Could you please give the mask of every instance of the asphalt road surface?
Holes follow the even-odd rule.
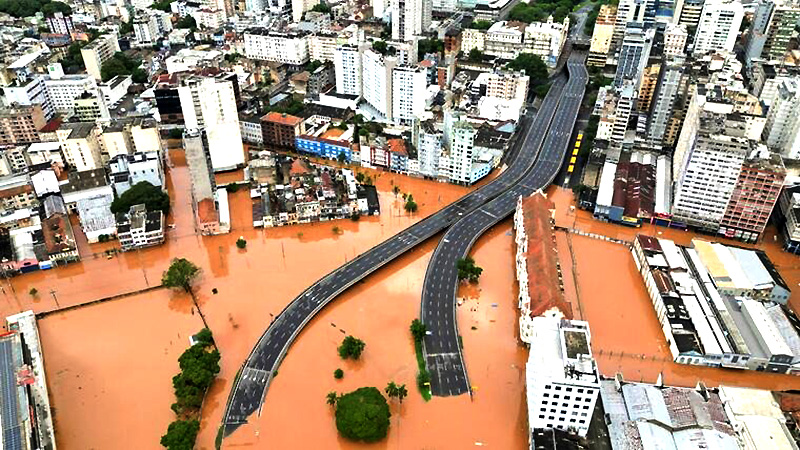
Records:
[[[520,129],[511,144],[514,153],[505,171],[489,183],[381,243],[330,273],[300,294],[273,320],[258,341],[243,365],[229,396],[224,418],[224,436],[227,436],[247,421],[249,416],[260,410],[269,384],[289,347],[308,321],[320,310],[345,290],[399,256],[455,223],[462,217],[516,185],[528,171],[538,155],[538,146],[523,145],[534,135],[544,134],[540,128],[536,128],[538,117],[542,115],[552,115],[555,108],[555,102],[551,101],[540,108],[536,119],[532,120],[525,114],[520,121]],[[558,98],[565,84],[565,75],[558,75],[550,86],[553,97]]]
[[[531,168],[512,188],[463,217],[447,231],[435,250],[427,269],[423,287],[421,310],[421,319],[428,329],[423,348],[428,370],[431,375],[431,390],[434,395],[446,396],[463,394],[471,390],[463,360],[456,318],[456,291],[459,283],[456,266],[457,260],[466,256],[477,239],[491,227],[514,212],[518,198],[529,195],[548,186],[556,176],[567,154],[571,136],[588,78],[583,62],[585,53],[572,53],[567,62],[569,80],[563,90],[551,90],[543,103],[552,102],[547,107],[543,105],[542,110],[552,109],[552,104],[558,103],[552,116],[540,113],[526,138],[526,145],[539,154]]]

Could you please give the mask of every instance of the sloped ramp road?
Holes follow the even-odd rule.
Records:
[[[537,125],[544,127],[542,132],[533,136],[527,144],[536,147],[537,157],[531,169],[512,188],[461,218],[456,224],[449,228],[437,246],[426,271],[421,304],[421,319],[429,331],[424,340],[423,349],[428,370],[431,375],[431,390],[434,395],[441,396],[459,395],[471,391],[461,348],[457,324],[456,295],[458,284],[456,261],[466,256],[478,238],[490,228],[513,213],[518,198],[546,187],[553,181],[567,155],[570,139],[584,93],[588,77],[584,64],[585,53],[572,53],[567,62],[569,80],[563,90],[551,88],[545,101],[558,103],[551,120],[543,120]],[[556,99],[550,97],[557,94]]]
[[[553,116],[555,108],[555,102],[544,102],[532,123],[526,116],[521,119],[519,135],[524,134],[525,138],[516,140],[512,145],[518,146],[506,170],[489,183],[381,243],[330,273],[304,291],[286,306],[273,320],[260,338],[244,363],[229,395],[223,420],[223,436],[228,436],[247,420],[254,413],[260,411],[269,385],[289,347],[308,322],[324,307],[344,291],[401,255],[455,223],[462,217],[516,185],[520,179],[530,168],[537,155],[536,149],[526,143],[536,133],[539,116]],[[551,90],[563,89],[566,76],[560,75],[555,78]]]

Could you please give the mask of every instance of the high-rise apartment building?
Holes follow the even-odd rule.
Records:
[[[102,157],[99,137],[101,133],[99,127],[94,123],[81,122],[77,123],[64,123],[56,132],[57,136],[62,148],[66,162],[78,172],[104,168],[104,162]]]
[[[800,112],[800,81],[795,78],[781,80],[777,87],[777,93],[769,109],[762,137],[768,146],[787,158],[796,159],[800,158],[800,119],[798,112]]]
[[[627,27],[620,49],[614,83],[615,88],[620,88],[626,80],[631,80],[638,87],[643,70],[648,60],[653,40],[654,32],[652,29],[646,30],[637,25],[632,24]]]
[[[420,166],[419,173],[426,177],[437,177],[439,169],[439,162],[442,151],[443,143],[443,136],[442,132],[434,127],[434,122],[424,122],[419,124],[418,141],[417,146],[418,159]]]
[[[748,62],[753,59],[760,58],[770,61],[782,61],[789,48],[789,43],[795,32],[795,27],[800,18],[800,4],[787,2],[768,0],[760,0],[757,5],[748,34],[746,49],[746,54]]]
[[[211,77],[196,76],[184,80],[184,85],[178,88],[185,125],[188,130],[204,130],[205,139],[211,159],[211,166],[214,171],[230,170],[243,166],[245,161],[236,101],[233,83],[229,80],[223,80]]]
[[[409,125],[424,112],[426,99],[427,77],[426,71],[420,67],[397,67],[393,70],[392,77],[392,90],[391,99],[393,120],[402,124]]]
[[[655,0],[621,0],[618,4],[611,46],[613,51],[617,51],[621,45],[629,24],[634,23],[643,28],[648,28],[653,22],[654,17],[647,14],[652,11]]]
[[[650,111],[651,105],[655,92],[661,70],[661,64],[656,63],[645,68],[641,78],[641,83],[638,93],[637,110],[641,112],[646,113]]]
[[[754,150],[744,161],[740,173],[718,231],[722,235],[747,242],[756,242],[764,231],[774,207],[780,195],[786,175],[786,171],[781,157],[776,154],[771,154],[762,146],[762,150]]]
[[[349,45],[344,45],[336,48],[334,52],[334,65],[336,84],[336,92],[340,94],[360,96],[362,93],[362,55],[360,47]]]
[[[614,34],[617,11],[616,6],[606,4],[601,6],[596,19],[592,35],[587,64],[593,66],[604,67],[611,49],[612,39]]]
[[[74,116],[80,121],[87,122],[101,120],[106,121],[110,121],[110,113],[106,105],[103,97],[99,90],[92,92],[86,91],[82,94],[73,100],[73,106]]]
[[[740,0],[706,0],[704,4],[693,42],[693,55],[700,55],[712,51],[731,52],[738,36],[740,27],[744,14],[743,6]]]
[[[526,365],[526,393],[530,436],[535,429],[556,429],[573,432],[583,437],[587,434],[596,402],[600,393],[600,381],[598,369],[591,351],[591,337],[588,322],[564,319],[559,317],[540,316],[531,318],[530,323],[531,335],[529,360]]]
[[[477,131],[470,123],[463,120],[453,123],[450,133],[451,141],[449,152],[450,165],[449,172],[449,177],[451,181],[458,183],[471,184],[471,173],[474,148],[474,142]]]
[[[107,61],[111,59],[116,52],[121,51],[116,37],[114,34],[101,36],[86,46],[81,49],[81,53],[87,73],[92,76],[95,80],[102,80],[101,71],[102,65]]]
[[[245,56],[251,59],[278,62],[291,65],[301,65],[309,62],[309,55],[308,34],[292,32],[287,33],[263,29],[251,29],[244,34]]]
[[[431,24],[432,14],[432,0],[391,0],[392,16],[392,39],[402,41],[410,41],[414,40],[416,36],[421,36],[427,31]]]
[[[657,142],[661,142],[666,131],[669,121],[673,114],[674,109],[684,71],[683,59],[668,62],[663,69],[654,96],[650,113],[647,133],[647,137],[652,140]]]
[[[611,128],[611,137],[609,141],[609,157],[614,160],[618,160],[621,151],[624,144],[630,118],[634,110],[638,94],[632,81],[627,81],[617,93],[617,101],[614,110],[614,119]]]
[[[44,114],[40,105],[13,105],[6,109],[0,110],[0,145],[13,145],[34,143],[40,141],[39,130],[46,125]]]
[[[362,95],[365,101],[381,116],[386,119],[391,120],[393,112],[393,90],[392,86],[393,76],[393,72],[397,63],[396,58],[391,56],[384,56],[373,50],[367,49],[361,54],[362,68]]]
[[[679,24],[686,26],[688,30],[696,30],[699,22],[705,0],[676,0],[673,20]]]
[[[728,134],[731,130],[726,130],[724,115],[704,112],[700,115],[698,132],[689,137],[689,146],[682,156],[681,161],[676,161],[679,170],[674,173],[675,180],[673,210],[673,217],[690,225],[711,232],[717,232],[739,178],[743,162],[752,149],[752,141],[739,136]]]
[[[70,35],[74,29],[73,21],[71,15],[65,15],[61,12],[55,12],[54,14],[45,18],[50,31],[55,34]]]

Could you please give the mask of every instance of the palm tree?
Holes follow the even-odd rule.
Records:
[[[327,404],[334,407],[337,401],[337,396],[336,392],[332,391],[327,394],[326,399]]]
[[[399,193],[400,193],[400,189],[399,186],[395,185],[392,189],[393,192],[396,198]]]
[[[390,398],[395,397],[399,398],[400,392],[400,386],[398,386],[395,382],[391,381],[391,383],[390,381],[385,389],[386,394]],[[405,389],[404,386],[403,384],[403,389]]]
[[[400,403],[402,403],[403,398],[405,398],[408,394],[408,392],[405,386],[405,384],[398,386],[397,389],[397,393],[396,397],[397,397]]]

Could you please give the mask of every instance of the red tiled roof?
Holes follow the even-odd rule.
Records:
[[[400,154],[404,155],[408,155],[405,145],[405,140],[398,138],[394,138],[387,141],[390,151]]]
[[[273,111],[263,116],[260,120],[275,123],[291,126],[295,126],[299,125],[302,121],[302,119],[291,115],[278,113]]]
[[[524,227],[528,241],[526,260],[531,316],[538,316],[555,307],[563,313],[565,318],[572,319],[572,308],[567,304],[559,283],[560,278],[557,257],[555,236],[551,220],[554,204],[543,194],[539,192],[527,197],[523,198],[522,203]]]

